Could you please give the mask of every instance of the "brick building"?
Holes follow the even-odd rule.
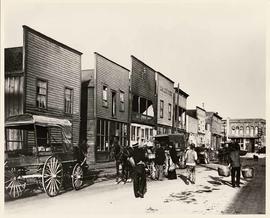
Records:
[[[159,72],[156,72],[156,77],[157,97],[157,109],[158,107],[157,114],[157,134],[167,134],[172,132],[173,112],[173,103],[174,103],[173,99],[174,93],[174,82],[170,79],[164,75]]]
[[[259,146],[260,147],[266,146],[266,123],[265,119],[232,119],[228,118],[227,120],[223,120],[224,128],[226,137],[230,139],[232,139],[238,142],[241,148],[241,150],[246,150],[249,152],[253,152],[257,150]]]
[[[81,134],[82,140],[86,141],[88,149],[88,156],[87,161],[90,163],[112,161],[113,158],[110,153],[113,138],[116,137],[119,139],[119,143],[124,146],[128,146],[129,118],[129,70],[96,52],[95,55],[95,69],[91,70],[83,70],[82,73],[82,104],[81,102],[82,112]]]
[[[23,47],[9,48],[5,49],[5,117],[26,113],[31,114],[67,119],[72,123],[72,139],[74,144],[78,144],[79,140],[80,110],[81,62],[81,57],[82,53],[47,36],[27,26],[23,26]],[[7,150],[12,149],[23,149],[27,136],[20,131],[10,130],[7,134],[7,140],[14,140],[18,141],[7,143]],[[47,133],[41,128],[37,130],[37,137],[47,138]]]
[[[131,68],[131,100],[130,123],[130,141],[131,145],[137,143],[146,143],[151,140],[151,136],[156,135],[157,113],[157,102],[155,75],[156,71],[135,57],[131,56],[132,67]]]

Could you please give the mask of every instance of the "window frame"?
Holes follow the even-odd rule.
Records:
[[[102,84],[102,106],[108,108],[108,85],[104,84]],[[106,93],[106,99],[104,99],[104,93]],[[104,86],[106,89],[107,90],[104,90]]]
[[[172,105],[170,102],[168,105],[168,120],[171,120],[172,110]]]
[[[163,118],[164,116],[164,101],[162,100],[160,100],[160,118]]]
[[[48,110],[48,87],[49,85],[48,80],[44,79],[38,77],[37,79],[36,77],[36,108],[43,110]],[[37,104],[38,98],[38,96],[45,96],[45,95],[41,94],[38,93],[38,82],[42,82],[46,83],[46,102],[45,104],[46,106],[45,108],[41,107],[39,107],[38,102]]]
[[[125,110],[125,92],[121,90],[119,90],[119,99],[120,105],[119,110],[120,112],[124,112]],[[121,99],[121,96],[123,96],[123,99]]]
[[[64,89],[64,110],[65,114],[73,114],[74,108],[73,109],[74,105],[74,89],[67,86],[65,86]],[[69,113],[66,109],[66,90],[70,90],[71,91],[71,95],[70,98],[71,96],[70,103],[70,111]]]

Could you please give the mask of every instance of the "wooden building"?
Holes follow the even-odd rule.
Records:
[[[157,98],[157,109],[158,107],[157,114],[157,134],[167,134],[172,133],[173,117],[174,94],[174,82],[170,79],[164,75],[159,72],[156,72],[156,78]]]
[[[143,144],[148,143],[153,135],[156,135],[157,115],[157,98],[155,76],[155,70],[147,65],[137,58],[131,55],[131,61],[132,65],[131,70],[131,100],[130,123],[130,141],[131,145],[136,143]]]
[[[206,112],[206,122],[205,120],[206,126],[206,134],[208,129],[210,133],[210,146],[213,150],[217,150],[220,148],[223,135],[223,130],[222,117],[217,114],[219,113],[215,112]],[[207,145],[207,138],[205,138],[206,142],[205,144]]]
[[[113,138],[117,137],[121,145],[128,146],[129,119],[129,70],[96,52],[95,54],[95,69],[91,70],[82,70],[82,77],[83,78],[82,85],[82,124],[81,122],[82,129],[81,133],[82,139],[86,141],[88,149],[88,156],[87,161],[90,163],[112,161],[114,157],[110,155]]]
[[[175,87],[174,90],[174,106],[173,131],[176,132],[185,132],[186,130],[186,119],[187,103],[187,99],[189,95],[178,87]]]
[[[79,140],[80,110],[81,63],[81,57],[82,53],[47,36],[27,26],[23,26],[23,47],[9,48],[5,49],[5,117],[26,113],[66,119],[71,120],[73,131],[73,136],[72,140],[74,144],[78,144]],[[8,140],[15,140],[18,142],[11,142],[7,144],[7,150],[11,150],[22,149],[24,140],[28,137],[17,131],[10,131],[8,134]],[[46,137],[46,133],[41,130],[37,133],[42,135],[42,137]]]

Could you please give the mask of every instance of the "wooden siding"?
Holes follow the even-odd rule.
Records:
[[[132,100],[134,95],[136,95],[152,101],[153,105],[154,114],[154,118],[150,120],[148,119],[142,119],[138,113],[134,113],[131,109],[131,122],[134,122],[149,125],[156,125],[157,119],[156,87],[155,76],[155,71],[151,68],[133,56],[131,56],[132,62],[131,83],[131,90]]]
[[[112,119],[116,121],[123,122],[128,122],[129,100],[129,71],[126,69],[96,53],[96,89],[97,112],[96,116],[100,118],[108,119]],[[116,117],[112,118],[111,114],[112,108],[112,98],[111,94],[112,90],[116,92]],[[103,107],[103,98],[102,100],[103,85],[106,85],[108,88],[108,107]],[[124,105],[125,109],[124,111],[120,111],[120,90],[124,92],[124,97],[125,101]]]
[[[23,74],[14,76],[11,74],[5,77],[5,118],[9,117],[10,116],[21,114],[23,114],[24,102],[23,98],[24,90],[24,78]]]
[[[28,28],[24,28],[25,63],[26,83],[26,95],[25,112],[29,113],[55,117],[69,119],[73,125],[73,142],[77,144],[79,140],[80,112],[81,66],[81,56],[76,52],[60,44],[48,39],[47,37],[35,32]],[[48,89],[47,110],[36,108],[36,85],[37,79],[48,80]],[[73,113],[72,115],[64,113],[64,93],[65,87],[73,89]]]
[[[173,101],[174,87],[174,83],[169,80],[165,77],[159,74],[157,74],[157,94],[158,98],[157,105],[157,124],[165,125],[168,126],[172,127],[173,113]],[[160,100],[163,100],[164,104],[163,115],[162,119],[160,116]],[[169,117],[169,103],[171,106],[171,116],[169,120]]]

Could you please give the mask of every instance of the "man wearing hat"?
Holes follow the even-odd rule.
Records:
[[[145,152],[142,145],[140,145],[137,143],[133,145],[133,158],[135,163],[134,170],[134,175],[133,184],[134,194],[136,198],[141,197],[139,198],[143,198],[145,193],[146,193],[146,180],[145,163],[146,159]]]

